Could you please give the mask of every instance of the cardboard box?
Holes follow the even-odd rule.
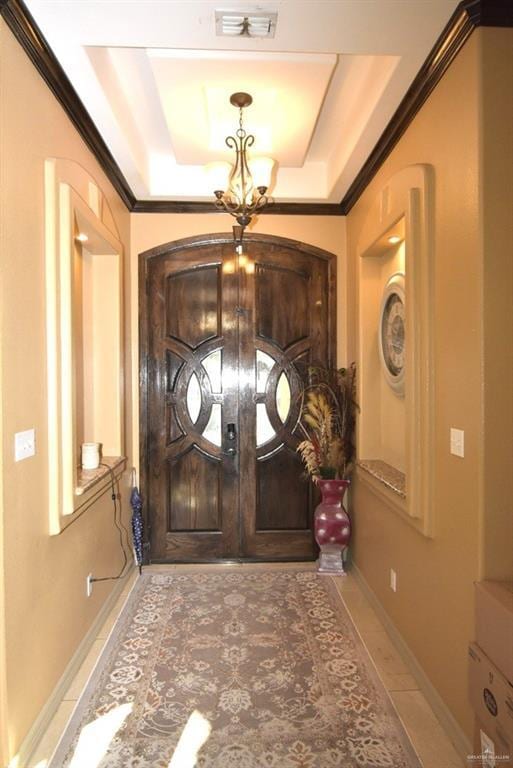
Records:
[[[513,683],[513,582],[485,581],[475,583],[476,638],[476,642],[507,680]]]
[[[477,644],[473,643],[469,645],[469,688],[470,700],[479,721],[483,724],[485,732],[494,740],[508,747],[513,744],[513,686],[505,678]]]
[[[493,731],[482,724],[476,717],[474,727],[473,752],[467,759],[469,768],[513,768],[513,746],[504,740],[504,735],[499,731]]]

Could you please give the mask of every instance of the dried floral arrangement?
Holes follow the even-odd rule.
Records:
[[[335,369],[312,365],[307,368],[306,382],[303,388],[300,427],[305,438],[297,447],[310,477],[315,483],[320,479],[347,479],[351,472],[355,453],[354,434],[357,405],[355,400],[356,392],[356,366],[354,362],[347,368]]]

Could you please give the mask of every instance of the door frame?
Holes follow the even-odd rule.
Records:
[[[148,439],[149,435],[148,424],[149,413],[148,402],[149,360],[148,308],[149,294],[149,264],[155,259],[172,257],[174,252],[214,245],[233,243],[235,248],[232,232],[228,233],[210,233],[171,241],[158,245],[139,254],[138,285],[139,311],[139,487],[143,502],[144,537],[143,542],[144,564],[149,564],[150,538],[149,508],[145,501],[148,487],[149,465]],[[336,336],[337,322],[336,289],[337,255],[301,241],[274,235],[245,232],[243,241],[286,247],[328,262],[329,275],[328,280],[328,316],[329,364],[333,366],[336,362]]]

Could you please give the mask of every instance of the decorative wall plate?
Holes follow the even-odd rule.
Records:
[[[381,304],[378,334],[378,342],[380,358],[385,378],[395,393],[400,396],[404,395],[405,365],[405,281],[403,273],[394,273],[385,285]]]

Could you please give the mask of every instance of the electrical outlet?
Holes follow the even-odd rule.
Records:
[[[394,569],[390,569],[390,587],[395,593],[397,590],[397,575]]]
[[[93,580],[92,582],[93,576],[91,572],[86,578],[86,596],[89,597],[91,596],[93,587]]]
[[[21,432],[15,434],[15,443],[14,447],[15,459],[16,462],[20,461],[35,455],[35,429],[31,429]]]

